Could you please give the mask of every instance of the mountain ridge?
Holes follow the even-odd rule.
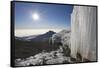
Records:
[[[50,31],[47,32],[43,34],[39,35],[34,35],[22,37],[19,37],[15,36],[15,39],[18,40],[31,41],[45,41],[49,39],[51,37],[53,37],[51,36],[57,32],[55,32],[50,30]]]

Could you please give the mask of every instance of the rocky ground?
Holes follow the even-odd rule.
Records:
[[[67,63],[71,63],[70,58],[71,57],[65,56],[64,55],[62,52],[61,46],[60,49],[54,50],[56,51],[46,52],[44,51],[40,53],[35,55],[36,56],[30,56],[29,58],[23,59],[16,59],[15,62],[15,66],[29,66],[40,65],[53,64],[58,64]]]

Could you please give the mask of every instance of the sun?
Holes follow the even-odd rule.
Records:
[[[33,20],[39,20],[39,14],[37,13],[33,13],[32,16]]]

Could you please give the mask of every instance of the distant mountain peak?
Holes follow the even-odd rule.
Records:
[[[52,38],[52,35],[56,33],[56,32],[49,30],[49,31],[36,37],[37,38],[30,39],[33,41],[45,41],[49,39],[51,36]]]
[[[43,34],[34,36],[21,37],[15,37],[16,40],[20,40],[31,41],[42,41],[47,40],[51,37],[53,37],[51,36],[57,32],[55,32],[50,30],[50,31],[47,32]]]
[[[50,29],[47,33],[46,31],[46,34],[55,34],[57,32],[55,32],[51,30]]]

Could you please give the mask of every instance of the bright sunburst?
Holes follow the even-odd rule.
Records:
[[[39,20],[39,14],[37,13],[33,13],[32,16],[33,20]]]

